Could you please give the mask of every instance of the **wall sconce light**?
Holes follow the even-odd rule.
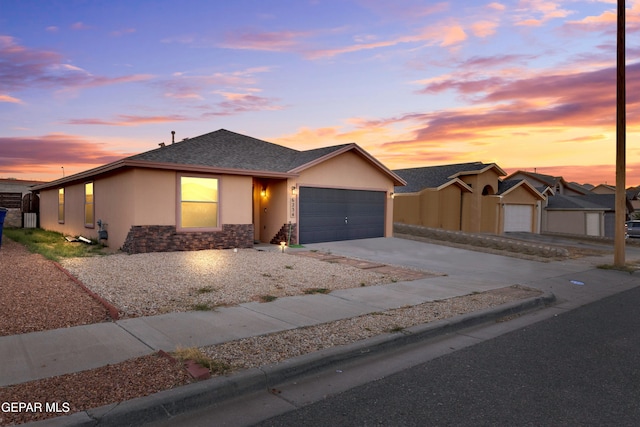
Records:
[[[296,186],[292,186],[291,189],[291,193],[293,196],[297,195],[297,190]]]
[[[393,192],[392,191],[389,195],[390,198],[393,199],[395,198],[395,193]]]
[[[266,189],[267,188],[263,187],[260,193],[261,197],[266,197]]]

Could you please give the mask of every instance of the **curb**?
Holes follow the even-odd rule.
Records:
[[[407,328],[400,332],[384,334],[343,346],[335,347],[296,357],[276,364],[250,369],[226,376],[217,377],[173,389],[162,391],[149,396],[134,399],[60,417],[24,424],[25,426],[82,427],[101,426],[106,427],[137,426],[166,419],[246,394],[274,389],[278,384],[327,369],[335,364],[348,362],[364,355],[371,355],[422,341],[434,337],[453,333],[471,327],[498,320],[505,317],[539,309],[552,304],[557,300],[552,292],[540,296],[505,304],[500,306]]]
[[[119,310],[114,306],[106,300],[91,290],[78,279],[74,276],[60,264],[53,260],[53,264],[61,271],[68,276],[68,278],[76,284],[99,303],[108,311],[109,315],[114,322],[120,319]]]

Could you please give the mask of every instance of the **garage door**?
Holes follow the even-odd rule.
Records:
[[[385,221],[385,192],[373,191],[337,189],[306,187],[301,187],[299,198],[299,236],[301,244],[378,237],[384,237]]]
[[[533,216],[533,207],[530,205],[505,205],[505,211],[504,232],[532,232]]]

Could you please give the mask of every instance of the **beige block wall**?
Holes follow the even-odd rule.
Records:
[[[543,232],[549,232],[584,235],[586,232],[586,219],[584,211],[547,211],[543,218]]]

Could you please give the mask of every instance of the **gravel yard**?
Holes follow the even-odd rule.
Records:
[[[198,309],[210,309],[223,305],[232,305],[252,301],[259,301],[265,297],[282,297],[302,294],[311,289],[321,289],[333,290],[389,283],[398,279],[392,275],[378,273],[336,263],[331,263],[280,252],[276,250],[260,251],[252,249],[238,250],[209,250],[186,252],[151,253],[131,255],[119,254],[101,257],[75,258],[64,260],[61,264],[87,287],[113,304],[126,316],[143,316]]]
[[[235,251],[208,251],[127,255],[69,259],[61,263],[91,290],[118,307],[127,316],[156,314],[174,310],[190,310],[200,303],[212,307],[255,300],[266,295],[277,297],[302,294],[309,289],[337,289],[395,282],[394,272],[376,273],[351,266],[273,251],[240,250]],[[516,286],[394,310],[202,348],[202,352],[213,359],[228,364],[234,370],[274,363],[293,357],[330,347],[346,344],[384,333],[537,295],[536,291]],[[30,254],[20,245],[5,238],[0,251],[0,284],[4,297],[0,301],[0,328],[5,335],[98,322],[108,320],[106,310],[51,262],[38,255]],[[0,388],[0,401],[49,402],[68,403],[70,413],[138,397],[192,382],[181,366],[155,354],[96,369]],[[52,417],[53,413],[23,413],[17,414],[0,414],[0,426]]]
[[[0,336],[11,335],[108,321],[107,310],[72,281],[50,261],[39,255],[30,253],[21,245],[5,237],[0,248],[0,291],[2,295],[0,299]]]

